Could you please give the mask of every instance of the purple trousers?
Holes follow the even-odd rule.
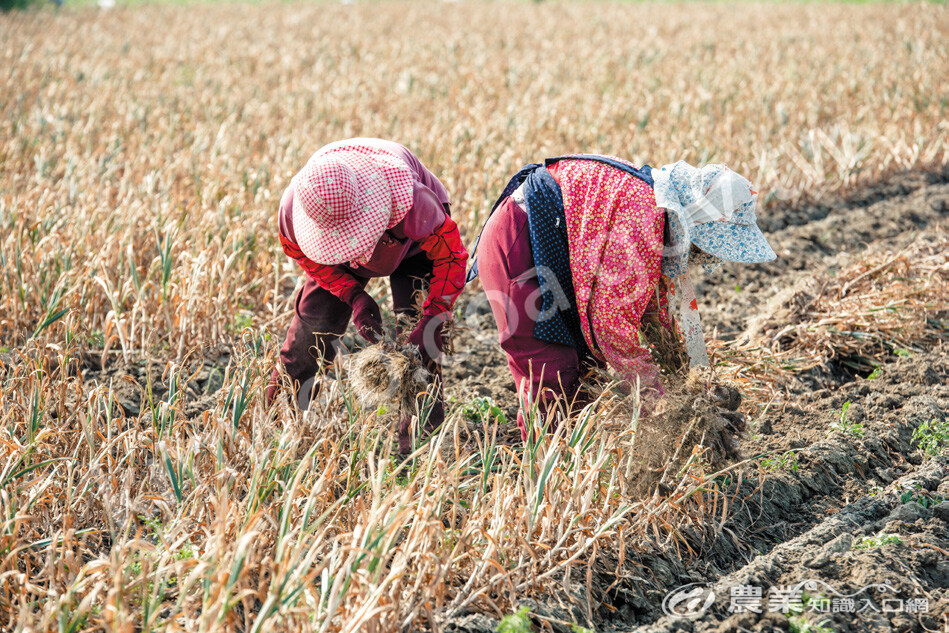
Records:
[[[484,228],[478,247],[479,275],[497,324],[500,344],[507,356],[509,368],[513,376],[523,411],[531,398],[539,402],[541,413],[545,413],[552,402],[561,396],[569,400],[577,395],[580,377],[587,368],[583,366],[574,347],[547,342],[534,338],[533,329],[540,312],[540,290],[531,251],[526,213],[509,196],[494,212]],[[523,439],[527,439],[529,433],[522,413],[518,414],[518,424]]]
[[[337,355],[340,337],[345,333],[352,316],[352,308],[313,280],[308,278],[296,297],[294,314],[280,353],[280,359],[287,373],[294,382],[298,406],[305,409],[309,402],[310,390],[314,378],[322,366],[331,364]],[[433,264],[424,252],[404,260],[389,277],[394,313],[418,317],[416,293],[425,293],[433,270]],[[424,429],[430,432],[443,423],[444,412],[441,375],[439,367],[433,363],[428,368],[436,378],[437,398]],[[410,418],[400,421],[399,436],[400,452],[407,453],[411,448]],[[272,397],[280,374],[275,371],[270,392]],[[364,286],[368,283],[369,278],[355,277]]]

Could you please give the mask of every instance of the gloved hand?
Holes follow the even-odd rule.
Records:
[[[423,315],[413,331],[409,337],[409,343],[418,347],[423,363],[427,366],[433,363],[442,354],[444,343],[442,335],[443,325],[446,319],[446,315],[440,314],[438,315]]]
[[[363,290],[354,295],[350,304],[353,309],[353,320],[361,336],[371,343],[375,343],[379,341],[383,330],[381,314],[379,306],[371,296]]]

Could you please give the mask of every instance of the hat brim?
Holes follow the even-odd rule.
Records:
[[[292,210],[293,229],[301,249],[308,259],[323,265],[336,265],[346,263],[363,256],[367,255],[367,249],[360,244],[370,240],[374,246],[385,232],[391,213],[391,206],[366,215],[352,214],[332,230],[322,229],[304,210],[303,206],[295,195]],[[354,237],[340,241],[340,236],[354,236],[358,234],[364,236],[364,240],[359,240]],[[309,240],[298,239],[302,235],[309,235]],[[358,204],[365,204],[361,198]]]
[[[691,227],[691,242],[707,253],[726,261],[745,263],[759,263],[771,261],[776,259],[776,254],[757,225],[742,225],[726,222],[710,222]]]

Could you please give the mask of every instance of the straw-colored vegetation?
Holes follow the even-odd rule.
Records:
[[[949,340],[949,235],[943,227],[935,227],[899,251],[877,247],[834,275],[804,276],[792,287],[780,292],[761,316],[753,320],[743,341],[765,346],[760,352],[797,370],[809,368],[835,361],[857,372],[868,374],[877,366],[898,356],[915,353]]]
[[[838,271],[801,276],[794,284],[777,292],[757,315],[751,317],[743,335],[731,341],[710,341],[721,375],[759,401],[772,400],[791,374],[816,368],[862,376],[874,376],[881,366],[901,356],[908,356],[949,342],[949,234],[944,226],[934,226],[900,251],[878,244]]]
[[[946,161],[949,21],[940,7],[754,6],[542,5],[199,6],[6,14],[0,18],[0,605],[0,629],[78,631],[102,626],[122,630],[375,630],[432,626],[464,612],[512,613],[519,598],[557,593],[582,624],[599,604],[593,569],[630,574],[625,548],[652,542],[690,552],[681,530],[696,536],[715,530],[727,513],[711,476],[671,477],[662,495],[639,498],[628,484],[635,411],[620,425],[603,425],[604,407],[591,407],[555,435],[521,448],[494,442],[496,417],[479,422],[454,413],[440,437],[404,465],[391,455],[391,441],[342,381],[322,394],[320,415],[305,418],[282,404],[267,412],[261,396],[300,273],[280,252],[273,223],[277,202],[291,175],[323,142],[356,135],[392,137],[410,146],[445,181],[468,239],[510,173],[529,159],[578,150],[620,154],[645,163],[722,161],[753,178],[767,202],[840,190],[896,170],[941,165]],[[196,394],[198,365],[226,351],[219,390]],[[145,391],[138,414],[127,414],[117,403],[124,388]],[[844,299],[897,268],[870,270],[837,298]],[[129,385],[126,367],[146,361],[139,386]]]

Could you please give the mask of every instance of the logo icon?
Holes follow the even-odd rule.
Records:
[[[701,615],[707,611],[715,601],[715,593],[707,583],[692,583],[677,588],[665,596],[662,603],[662,611],[667,615],[671,615],[689,617]]]

